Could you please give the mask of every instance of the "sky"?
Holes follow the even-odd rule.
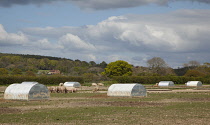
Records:
[[[147,61],[155,57],[160,57],[172,68],[182,67],[183,64],[192,61],[197,61],[201,63],[210,62],[210,0],[0,0],[0,53],[28,54],[50,56],[66,58],[74,60],[78,59],[82,61],[101,63],[103,60],[107,63],[113,62],[119,60],[123,60],[135,66],[147,66]]]

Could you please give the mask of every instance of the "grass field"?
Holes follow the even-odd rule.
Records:
[[[148,93],[148,97],[137,97],[133,98],[117,97],[107,97],[106,93],[70,93],[66,94],[52,93],[50,100],[40,101],[23,101],[3,100],[3,92],[0,96],[0,124],[61,124],[84,125],[141,125],[178,125],[176,124],[185,125],[210,125],[210,118],[209,120],[210,113],[210,92],[199,92],[174,92],[160,93],[156,92],[152,93]]]

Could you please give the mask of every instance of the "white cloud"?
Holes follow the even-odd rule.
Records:
[[[37,49],[44,50],[53,50],[60,49],[63,47],[57,44],[58,43],[54,43],[50,42],[47,38],[43,38],[45,39],[41,39],[37,41],[33,42],[32,42],[25,46],[29,46],[36,47]]]
[[[51,45],[49,41],[47,41],[49,40],[45,38],[45,39],[38,40],[38,42],[37,43],[42,46],[42,48],[50,47]]]
[[[152,15],[133,15],[113,16],[95,25],[89,25],[81,27],[63,27],[57,28],[53,27],[25,29],[23,35],[14,34],[15,37],[26,38],[21,41],[26,41],[27,39],[26,35],[35,38],[35,40],[30,39],[27,45],[29,48],[36,45],[37,50],[49,50],[47,54],[55,54],[58,56],[64,57],[72,59],[76,59],[100,62],[104,61],[109,62],[119,60],[125,60],[132,64],[137,65],[139,61],[139,65],[143,64],[146,60],[156,56],[167,60],[167,64],[177,65],[179,61],[181,63],[185,60],[190,61],[186,58],[195,55],[194,60],[198,59],[204,62],[210,62],[209,53],[210,39],[209,35],[210,29],[210,10],[180,10],[174,12]],[[0,28],[3,36],[8,36],[13,33],[8,33],[2,28]],[[1,34],[0,39],[1,43],[3,38]],[[46,51],[44,51],[42,55],[46,55]]]
[[[143,47],[149,49],[151,51],[176,52],[185,52],[199,50],[198,45],[206,44],[206,41],[210,40],[210,38],[207,38],[207,34],[210,30],[210,23],[205,21],[210,18],[210,11],[206,10],[190,10],[191,14],[189,16],[189,10],[183,10],[167,14],[163,14],[146,16],[142,15],[128,15],[124,16],[123,21],[121,16],[120,19],[116,21],[116,16],[114,21],[109,19],[100,23],[97,25],[90,28],[90,33],[93,34],[91,31],[98,31],[96,36],[101,38],[105,37],[111,39],[115,38],[119,43],[126,45],[126,47],[135,46]],[[199,18],[203,13],[205,11],[204,19]],[[164,21],[161,19],[165,19]],[[201,15],[197,14],[200,13]]]
[[[21,45],[27,43],[28,39],[26,35],[21,32],[16,33],[18,34],[12,33],[10,33],[6,32],[3,26],[3,25],[0,24],[0,45],[5,45],[3,46],[12,45]]]
[[[62,47],[63,46],[64,49],[71,49],[75,50],[75,49],[77,50],[79,49],[82,50],[80,49],[85,50],[94,50],[97,48],[93,47],[95,46],[91,44],[87,42],[86,42],[78,37],[78,36],[68,33],[69,34],[67,34],[63,36],[59,39],[59,43]]]
[[[92,54],[89,54],[88,57],[89,59],[87,60],[91,60],[95,61],[96,60],[96,56]]]
[[[208,34],[210,31],[210,22],[207,20],[210,20],[210,10],[181,10],[173,12],[164,14],[150,15],[133,15],[115,16],[108,18],[108,19],[98,23],[97,25],[90,25],[82,27],[67,27],[55,28],[51,27],[41,28],[32,28],[24,30],[24,33],[41,37],[48,38],[58,39],[60,45],[66,48],[74,49],[91,50],[99,49],[105,53],[118,52],[123,49],[125,51],[129,50],[134,52],[149,51],[172,52],[179,52],[200,51],[201,49],[208,50],[206,46],[209,40]],[[104,52],[109,51],[111,52]]]
[[[162,51],[176,51],[181,49],[179,44],[184,42],[180,37],[174,30],[172,27],[166,27],[149,24],[149,22],[148,21],[148,25],[141,25],[143,26],[136,25],[136,27],[139,27],[138,30],[130,28],[127,29],[119,35],[118,39],[123,40],[121,41],[126,41],[135,46],[142,46],[155,50],[160,50],[163,48],[165,49]]]

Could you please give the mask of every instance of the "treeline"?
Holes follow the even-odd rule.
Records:
[[[79,76],[85,73],[89,73],[93,72],[96,73],[100,72],[105,68],[107,64],[104,61],[98,64],[97,64],[93,61],[88,62],[84,61],[67,59],[63,58],[51,57],[44,56],[30,55],[24,55],[8,54],[4,54],[0,53],[0,68],[3,68],[7,70],[9,74],[15,74],[20,75],[28,71],[30,71],[36,74],[39,70],[60,70],[61,73],[65,75]],[[0,72],[1,74],[1,70]]]
[[[157,83],[161,81],[172,81],[176,84],[184,84],[189,81],[202,81],[203,84],[210,84],[210,78],[208,77],[194,77],[176,76],[120,76],[116,77],[111,78],[113,79],[108,79],[112,81],[102,81],[107,85],[114,83],[134,83],[149,84],[153,84]],[[15,83],[20,83],[24,81],[35,81],[45,85],[58,85],[59,83],[63,83],[69,81],[75,81],[79,82],[83,85],[87,85],[87,83],[91,83],[93,79],[92,78],[89,82],[84,76],[79,77],[77,76],[67,76],[57,75],[53,75],[51,76],[0,76],[0,85],[9,85]]]
[[[84,61],[67,59],[63,58],[43,56],[33,55],[10,54],[6,54],[0,53],[0,85],[10,84],[15,83],[19,83],[25,81],[35,81],[39,82],[43,84],[57,84],[61,82],[72,81],[77,81],[82,83],[87,83],[104,81],[109,82],[130,83],[154,84],[160,81],[173,81],[177,84],[182,84],[188,81],[197,80],[210,85],[210,63],[205,63],[201,65],[195,61],[191,61],[185,64],[183,68],[173,69],[165,65],[162,65],[164,61],[160,58],[153,58],[161,61],[158,63],[152,59],[148,61],[151,66],[150,67],[134,66],[127,63],[124,65],[116,63],[118,65],[111,65],[112,63],[108,64],[104,61],[98,64],[93,61],[88,62]],[[49,75],[41,72],[45,72],[48,70],[60,70],[61,74],[53,75]],[[125,67],[129,68],[127,75],[126,75],[125,71]],[[126,62],[124,61],[115,61],[118,62]],[[154,64],[160,64],[155,66]]]
[[[72,60],[70,59],[63,58],[57,57],[48,56],[36,55],[22,54],[14,54],[10,53],[12,54],[6,53],[0,53],[0,57],[5,56],[19,56],[25,58],[30,58],[39,59],[48,58],[50,60]]]

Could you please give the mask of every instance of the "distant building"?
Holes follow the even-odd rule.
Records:
[[[60,74],[60,70],[51,70],[47,73],[50,75],[56,74]]]

